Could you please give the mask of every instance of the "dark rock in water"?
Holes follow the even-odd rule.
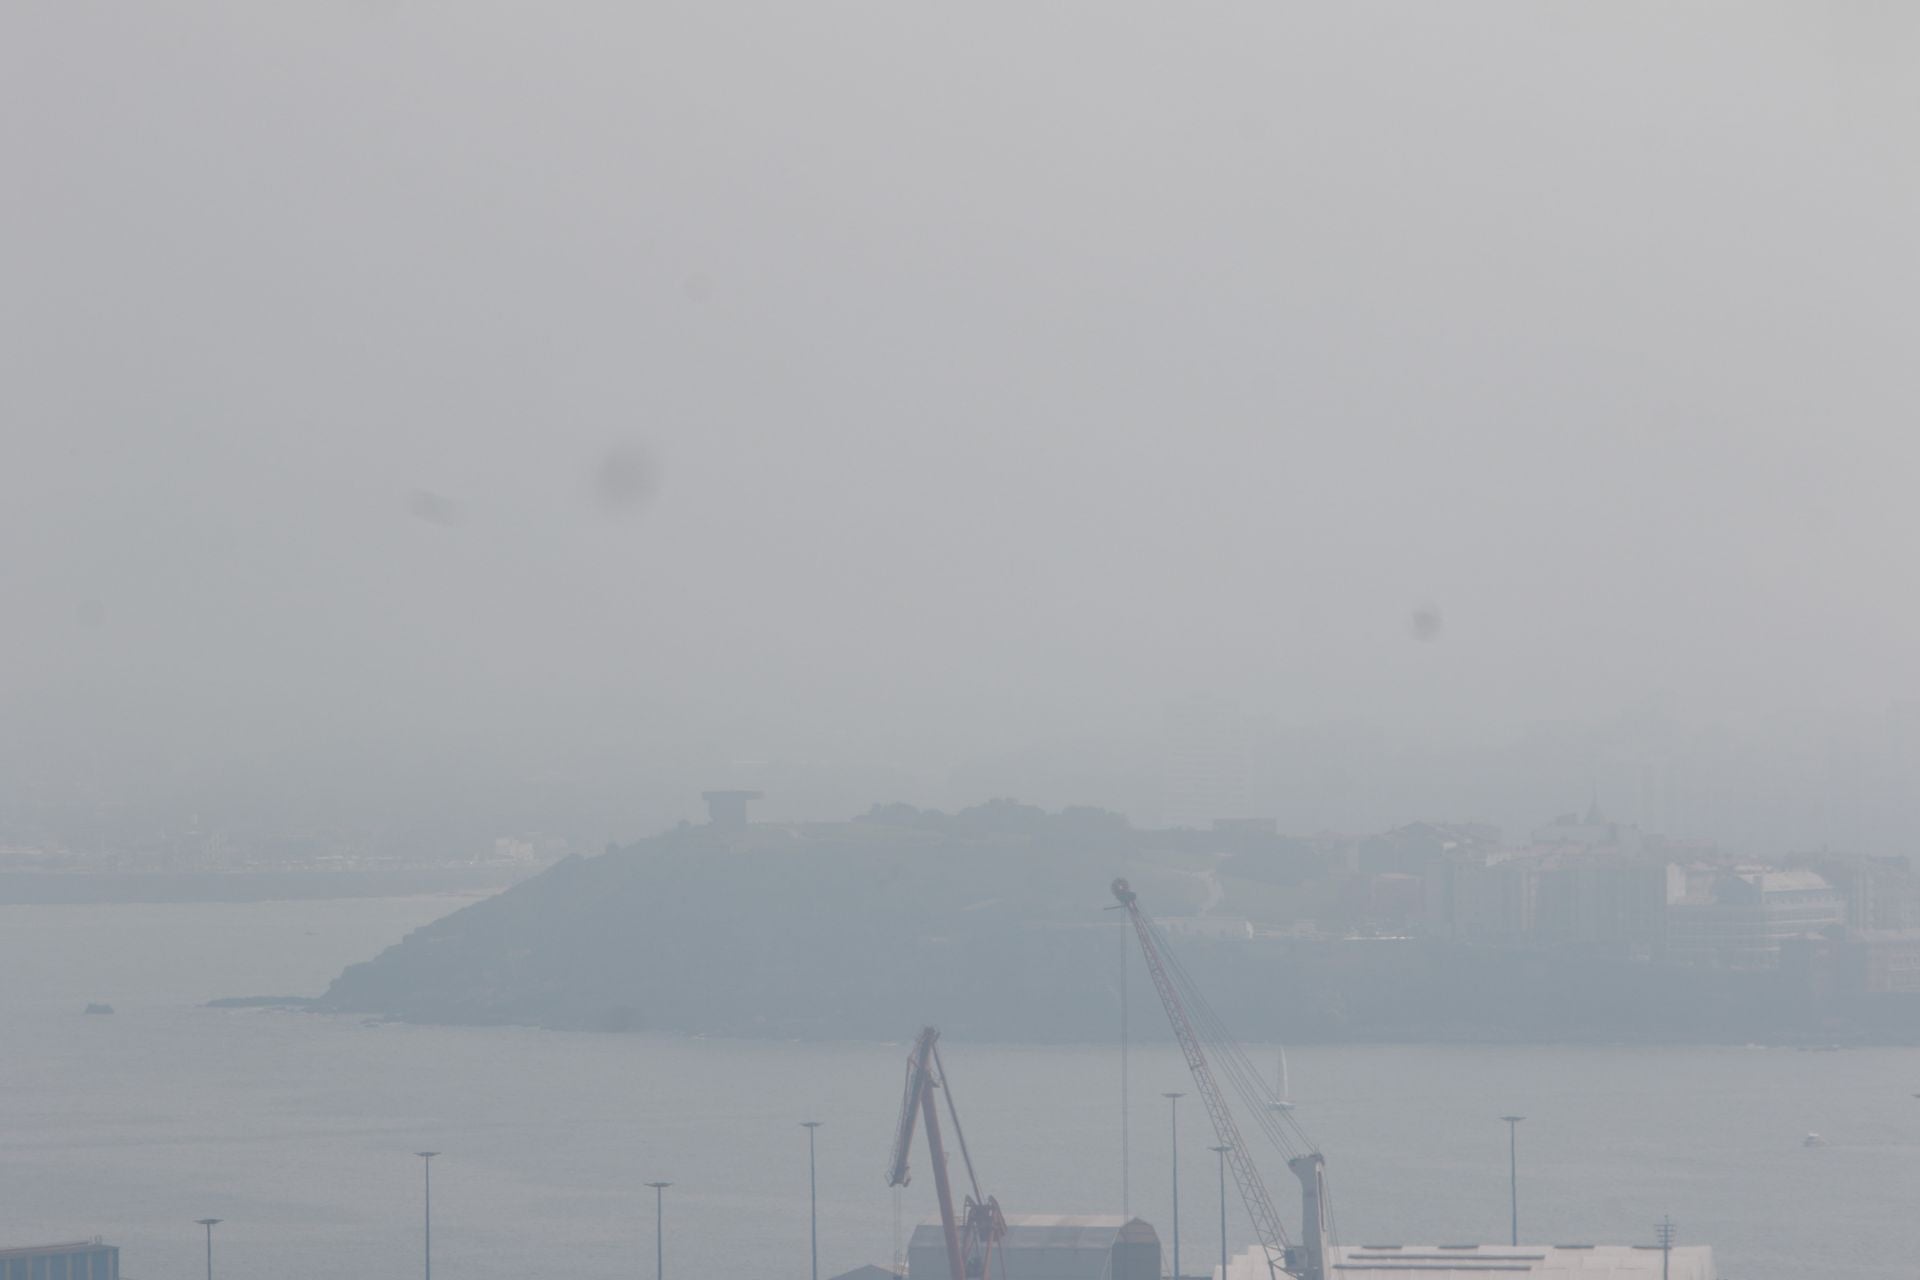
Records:
[[[109,1015],[114,1013],[113,1006],[96,1002],[87,1004],[82,1012],[87,1015]]]

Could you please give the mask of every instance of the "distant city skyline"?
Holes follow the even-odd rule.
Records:
[[[208,860],[316,855],[465,861],[589,852],[704,816],[702,791],[744,784],[767,793],[755,815],[778,820],[835,820],[896,800],[952,810],[1002,795],[1052,808],[1083,804],[1119,812],[1138,825],[1204,825],[1215,818],[1260,817],[1289,832],[1378,830],[1412,821],[1486,821],[1520,833],[1598,800],[1610,815],[1671,839],[1709,841],[1763,855],[1822,848],[1889,854],[1920,845],[1920,711],[1903,702],[1874,715],[1777,717],[1751,726],[1688,726],[1652,717],[1530,726],[1502,738],[1417,739],[1355,721],[1293,726],[1221,700],[1186,700],[1131,737],[1071,740],[972,757],[943,774],[915,775],[857,759],[803,764],[771,757],[694,756],[624,778],[616,756],[596,760],[576,776],[549,765],[532,772],[477,765],[470,776],[442,760],[397,788],[358,766],[311,788],[303,775],[162,775],[134,781],[62,774],[52,762],[0,779],[0,847],[51,843],[85,852],[204,851]]]

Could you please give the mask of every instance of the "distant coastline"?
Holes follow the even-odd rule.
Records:
[[[171,904],[396,897],[432,894],[487,894],[503,890],[534,873],[536,869],[482,865],[471,867],[413,868],[384,870],[245,870],[241,871],[81,872],[0,871],[0,906],[49,905]]]
[[[956,1038],[1005,1043],[1096,1043],[1112,1037],[1120,1002],[1119,929],[1099,899],[1121,873],[1157,908],[1185,975],[1242,1039],[1293,1044],[1903,1045],[1920,1043],[1920,992],[1872,984],[1873,971],[1847,965],[1852,940],[1797,934],[1768,968],[1741,969],[1671,961],[1631,933],[1643,916],[1663,919],[1659,892],[1647,912],[1618,911],[1622,934],[1582,942],[1523,935],[1499,941],[1443,936],[1472,902],[1468,872],[1504,875],[1517,861],[1462,854],[1440,842],[1426,877],[1348,870],[1309,842],[1255,829],[1137,831],[1112,815],[995,803],[949,815],[886,808],[845,823],[686,826],[594,858],[569,858],[507,891],[454,912],[340,974],[315,1007],[403,1022],[675,1033],[770,1040],[880,1040],[927,1021]],[[1371,912],[1408,882],[1426,884],[1433,909],[1399,933],[1289,932],[1307,903],[1324,924],[1350,899]],[[1630,887],[1665,886],[1661,861],[1602,852],[1572,859],[1602,898],[1614,869]],[[1137,954],[1127,1000],[1139,1036],[1158,1038],[1163,1024]]]

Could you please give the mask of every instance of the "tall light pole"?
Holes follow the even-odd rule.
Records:
[[[1226,1280],[1228,1264],[1227,1221],[1227,1203],[1225,1183],[1225,1156],[1231,1148],[1226,1145],[1218,1145],[1211,1148],[1219,1157],[1220,1234],[1221,1280]]]
[[[1509,1125],[1510,1137],[1510,1204],[1511,1226],[1510,1243],[1516,1247],[1518,1242],[1517,1219],[1517,1125],[1526,1118],[1519,1115],[1505,1115],[1500,1118]]]
[[[674,1184],[668,1181],[653,1181],[645,1184],[656,1190],[656,1280],[663,1280],[664,1274],[663,1229],[663,1193],[665,1188]]]
[[[436,1151],[420,1151],[415,1153],[423,1162],[424,1218],[424,1244],[423,1251],[425,1280],[431,1280],[431,1230],[432,1222],[431,1189],[431,1160],[440,1153]]]
[[[1120,1131],[1123,1220],[1131,1221],[1130,1194],[1130,1122],[1129,1051],[1128,955],[1130,948],[1131,922],[1129,916],[1123,915],[1118,919],[1121,925],[1120,938],[1119,1002],[1120,1008],[1119,1033],[1120,1063]],[[1121,909],[1116,906],[1107,906],[1106,910]]]
[[[817,1217],[817,1183],[815,1157],[815,1133],[821,1122],[809,1121],[800,1123],[808,1132],[809,1165],[810,1217],[811,1270],[812,1280],[818,1280]]]
[[[1170,1101],[1172,1173],[1172,1274],[1175,1280],[1181,1276],[1180,1265],[1179,1206],[1177,1101],[1185,1095],[1179,1092],[1166,1092],[1161,1095]]]
[[[224,1220],[216,1218],[206,1218],[195,1221],[205,1229],[206,1241],[206,1270],[207,1280],[212,1280],[213,1272],[212,1249],[212,1228]]]
[[[1128,977],[1131,924],[1128,916],[1121,915],[1120,991],[1120,1110],[1123,1219],[1131,1220],[1130,1197],[1130,1118]]]

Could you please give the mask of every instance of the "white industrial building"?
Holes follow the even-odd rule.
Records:
[[[1161,1249],[1155,1229],[1140,1219],[1109,1215],[1010,1215],[1006,1216],[1007,1231],[994,1256],[992,1280],[1161,1280]],[[946,1280],[951,1273],[941,1224],[928,1222],[915,1228],[908,1249],[908,1273],[912,1280]]]
[[[1662,1280],[1717,1280],[1710,1246],[1674,1246],[1665,1257],[1659,1246],[1585,1245],[1525,1246],[1483,1245],[1363,1245],[1328,1247],[1327,1273],[1339,1280]],[[1230,1260],[1225,1280],[1271,1280],[1265,1252],[1254,1248]]]

